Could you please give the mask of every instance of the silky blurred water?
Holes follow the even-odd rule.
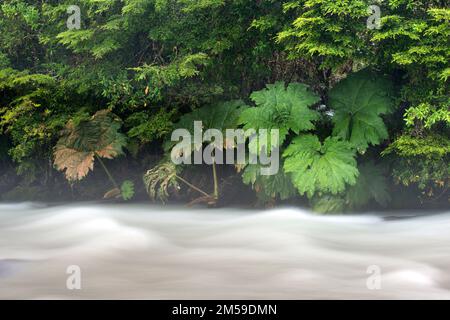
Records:
[[[7,299],[281,299],[450,299],[450,212],[402,219],[385,219],[376,213],[351,216],[319,216],[297,208],[265,211],[253,211],[238,209],[199,209],[169,206],[84,204],[52,206],[28,203],[18,204],[0,204],[0,299]],[[81,268],[81,290],[67,290],[67,268],[73,264]],[[381,272],[379,289],[367,287],[368,267],[375,265]]]

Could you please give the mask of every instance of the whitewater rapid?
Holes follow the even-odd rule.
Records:
[[[289,208],[264,211],[233,209],[202,209],[134,204],[120,205],[86,204],[47,206],[40,204],[25,203],[21,204],[0,204],[0,299],[338,299],[450,299],[450,212],[388,221],[375,213],[356,216],[319,216],[297,208]],[[69,266],[79,266],[81,290],[68,290],[67,283]],[[373,287],[368,279],[377,275],[378,286]],[[380,273],[366,273],[376,268]]]

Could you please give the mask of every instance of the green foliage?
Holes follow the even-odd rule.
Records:
[[[384,172],[384,168],[380,165],[375,165],[372,161],[366,162],[358,166],[359,174],[355,184],[348,187],[344,194],[334,195],[329,194],[321,196],[316,196],[311,199],[311,204],[314,211],[320,213],[339,213],[351,211],[360,210],[366,207],[370,204],[374,202],[383,207],[387,206],[391,199],[389,191],[388,182]]]
[[[204,107],[196,109],[189,113],[182,116],[179,121],[175,124],[175,129],[182,129],[187,130],[194,139],[191,139],[191,146],[190,151],[202,149],[203,141],[195,138],[195,131],[201,134],[201,137],[204,138],[203,134],[209,130],[216,130],[220,131],[223,137],[227,136],[226,131],[229,129],[235,129],[238,124],[238,120],[241,113],[247,106],[240,100],[234,100]],[[215,203],[219,197],[219,185],[216,167],[216,161],[212,163],[214,191],[212,196],[194,186],[194,189],[201,192],[205,196],[200,202],[206,202],[211,205]],[[233,141],[211,138],[211,144],[216,148],[221,149],[234,148],[238,145]],[[170,152],[176,142],[172,141],[167,141],[165,145],[166,152]],[[195,121],[201,121],[201,127],[195,129]],[[167,182],[162,184],[164,189],[171,183]],[[159,192],[163,196],[157,196],[162,199],[166,192]],[[152,177],[158,176],[156,172],[149,175]],[[192,189],[193,185],[184,180]],[[183,154],[184,158],[190,156],[190,154]],[[150,180],[155,182],[155,177]],[[150,191],[151,197],[154,191]]]
[[[294,196],[296,191],[291,181],[291,178],[280,169],[276,175],[261,175],[261,166],[256,164],[248,164],[245,168],[242,174],[243,183],[253,186],[251,187],[256,191],[258,196],[263,203],[274,199],[286,200]]]
[[[303,131],[311,130],[315,128],[314,122],[319,119],[319,112],[308,108],[319,101],[319,97],[309,90],[308,86],[298,83],[291,83],[286,86],[283,82],[277,82],[274,84],[268,84],[264,90],[253,92],[250,97],[257,107],[247,108],[242,112],[239,121],[243,126],[244,130],[258,130],[263,129],[268,130],[268,135],[272,134],[274,129],[279,130],[279,139],[276,145],[271,145],[273,139],[268,139],[268,141],[260,141],[260,139],[252,139],[249,143],[249,152],[256,154],[263,152],[270,152],[273,148],[282,146],[289,134],[292,133],[298,134]],[[268,176],[260,174],[261,165],[250,164],[245,167],[242,177],[245,184],[251,184],[260,199],[264,201],[277,198],[284,200],[292,197],[295,193],[295,189],[292,184],[290,177],[281,169],[277,174]]]
[[[432,198],[446,194],[449,198],[450,196],[448,192],[450,184],[450,173],[449,158],[448,156],[444,159],[412,158],[400,158],[395,164],[392,174],[394,181],[407,187],[410,186],[417,186],[421,192],[420,198]]]
[[[242,167],[243,179],[254,188],[263,201],[293,197],[292,185],[311,198],[311,203],[322,211],[345,211],[362,207],[355,199],[376,202],[376,192],[364,189],[365,165],[359,165],[360,174],[356,180],[353,149],[365,154],[364,160],[379,163],[381,147],[387,147],[383,154],[391,165],[389,175],[396,182],[415,193],[419,188],[423,201],[444,199],[449,189],[448,145],[449,123],[450,30],[448,0],[385,0],[377,3],[381,8],[381,29],[369,30],[366,25],[369,2],[362,0],[229,0],[80,0],[77,4],[70,0],[50,1],[3,0],[0,5],[0,138],[3,163],[13,163],[23,185],[38,184],[55,185],[60,176],[52,173],[53,150],[59,149],[62,162],[71,160],[74,178],[85,176],[93,163],[92,144],[103,148],[104,141],[95,136],[80,135],[79,147],[71,154],[58,143],[59,133],[70,122],[74,128],[86,127],[101,105],[117,118],[110,129],[102,128],[108,137],[117,126],[119,144],[111,148],[121,150],[125,143],[125,135],[119,133],[118,123],[123,120],[123,129],[132,144],[132,167],[144,166],[161,156],[163,142],[174,128],[185,127],[192,131],[193,120],[202,120],[205,129],[280,129],[280,151],[290,150],[281,171],[276,176],[260,176],[256,166]],[[81,6],[81,30],[67,30],[67,7],[74,4]],[[268,145],[251,140],[248,147],[253,152],[258,152]],[[218,101],[234,101],[248,98],[255,106],[247,108],[243,102],[216,103]],[[381,176],[375,168],[376,176],[369,176],[381,191]],[[294,142],[306,138],[310,143],[301,147]],[[343,175],[342,162],[352,168]],[[163,189],[172,189],[171,182],[162,183]],[[224,149],[234,144],[230,141],[224,141]],[[120,195],[120,187],[115,186],[113,194]],[[165,153],[174,143],[165,143]],[[295,164],[309,163],[307,169]],[[392,85],[397,89],[393,101]],[[377,76],[361,69],[376,71]]]
[[[355,153],[350,142],[342,141],[335,137],[330,137],[325,140],[323,144],[319,141],[318,137],[311,135],[302,135],[295,138],[282,155],[285,159],[284,168],[285,172],[292,174],[292,179],[293,183],[301,195],[306,194],[310,198],[317,193],[330,193],[334,195],[339,193],[345,190],[346,185],[354,185],[359,173],[356,166]]]
[[[146,143],[151,142],[158,139],[161,139],[170,133],[173,125],[171,120],[175,111],[168,111],[161,109],[153,115],[143,111],[134,113],[127,118],[125,122],[126,126],[130,128],[127,133],[129,137],[138,139],[142,143]]]
[[[419,123],[426,129],[431,129],[435,124],[443,123],[450,127],[450,111],[448,107],[437,107],[433,106],[429,103],[422,103],[415,107],[410,107],[405,113],[405,122],[408,127],[413,127]]]
[[[256,108],[249,108],[243,111],[240,117],[240,123],[243,124],[245,130],[252,129],[256,130],[263,129],[271,130],[274,129],[279,129],[279,145],[282,145],[290,131],[297,134],[302,131],[307,131],[315,128],[313,122],[319,120],[319,112],[308,108],[319,101],[319,97],[307,89],[306,85],[298,83],[291,83],[286,86],[281,81],[274,84],[268,84],[265,89],[252,93],[251,98],[256,105]],[[250,146],[250,150],[256,153],[261,150],[264,144],[260,144],[259,149],[254,146]],[[270,146],[266,149],[269,150],[277,146]]]
[[[450,185],[450,139],[446,136],[432,134],[421,138],[408,135],[402,135],[391,144],[387,149],[383,151],[382,155],[387,156],[397,156],[398,158],[395,162],[392,174],[396,182],[405,185],[403,186],[416,185],[429,198],[446,191]]]
[[[61,137],[55,147],[54,154],[54,164],[58,171],[65,171],[66,178],[70,181],[82,180],[94,166],[94,157],[112,159],[123,154],[123,149],[126,145],[126,138],[119,130],[121,126],[121,121],[113,114],[106,110],[99,111],[88,120],[82,120],[77,123],[71,119],[67,124],[61,133]]]
[[[202,126],[201,130],[204,132],[209,129],[216,129],[221,131],[224,137],[226,136],[226,129],[235,129],[238,125],[238,120],[241,112],[248,107],[240,100],[236,100],[234,101],[224,102],[203,107],[195,110],[182,116],[174,126],[174,129],[185,129],[189,131],[192,137],[194,136],[194,121],[202,121]],[[203,142],[197,142],[192,139],[193,149],[199,150]],[[224,140],[222,145],[217,145],[217,140],[212,143],[218,148],[227,148],[227,142]],[[176,142],[169,141],[166,145],[166,149],[170,149]],[[231,141],[229,145],[235,146]]]
[[[225,92],[229,96],[237,94],[240,90],[235,83],[240,80],[243,74],[247,75],[243,81],[255,82],[259,75],[267,78],[269,68],[267,62],[271,57],[274,45],[266,40],[266,35],[270,30],[263,32],[249,29],[254,18],[266,12],[272,4],[261,4],[244,1],[233,1],[229,3],[210,1],[158,0],[124,1],[123,2],[84,0],[79,4],[82,11],[82,30],[66,30],[65,25],[66,9],[72,2],[65,0],[43,6],[43,10],[48,26],[43,27],[45,33],[41,35],[41,42],[56,52],[68,52],[72,59],[58,59],[64,64],[76,64],[78,70],[66,69],[65,77],[69,77],[74,84],[90,91],[103,92],[109,89],[102,80],[105,76],[114,81],[123,77],[123,72],[127,71],[126,82],[131,81],[133,85],[131,90],[121,97],[121,104],[153,104],[157,103],[167,106],[175,101],[184,107],[192,103],[198,107],[216,100]],[[148,96],[140,95],[146,87],[150,88]],[[180,105],[170,105],[176,109]]]
[[[41,159],[45,161],[51,157],[51,148],[54,142],[72,110],[66,106],[66,99],[70,97],[70,90],[63,94],[53,77],[41,74],[31,74],[27,71],[19,71],[9,68],[0,70],[0,90],[2,94],[0,100],[0,130],[11,142],[8,153],[16,164],[16,171],[30,183],[34,181],[39,169]]]
[[[199,68],[207,66],[209,61],[208,54],[200,53],[185,56],[177,60],[173,61],[170,65],[166,66],[150,65],[145,64],[141,67],[138,67],[133,69],[136,73],[137,79],[142,80],[152,80],[152,82],[159,86],[166,85],[171,85],[180,80],[196,76],[200,74]]]
[[[368,30],[364,21],[368,16],[367,10],[368,6],[367,1],[361,0],[343,0],[339,1],[331,0],[293,0],[284,3],[284,9],[286,13],[291,13],[295,17],[287,28],[278,34],[277,38],[278,42],[285,44],[287,50],[292,58],[304,57],[317,58],[321,59],[320,65],[324,68],[334,67],[343,63],[351,59],[362,59],[369,49],[364,40],[364,35]]]
[[[367,162],[357,166],[360,173],[355,185],[351,186],[347,191],[345,197],[345,201],[348,209],[352,210],[361,209],[372,200],[373,200],[381,206],[386,207],[391,199],[389,191],[388,184],[382,165],[376,165],[372,162]]]
[[[326,194],[327,195],[317,196],[313,197],[310,202],[313,211],[317,213],[323,214],[336,213],[342,213],[346,211],[346,203],[344,198],[340,196],[336,195],[332,195]]]
[[[369,144],[376,145],[388,137],[388,131],[380,115],[391,113],[393,106],[391,95],[392,90],[390,82],[380,76],[368,72],[364,70],[350,75],[344,80],[338,83],[330,92],[329,102],[335,113],[332,120],[334,124],[333,134],[351,142],[361,152],[365,152]]]
[[[121,195],[123,199],[123,200],[127,201],[132,199],[134,197],[135,193],[135,189],[133,181],[127,180],[123,182],[121,186]]]
[[[450,154],[450,140],[448,137],[437,135],[431,135],[421,138],[417,138],[407,135],[403,135],[393,142],[382,154],[384,155],[389,154],[394,152],[403,157],[412,157],[419,156],[431,159],[436,158],[442,158],[449,154]]]
[[[193,135],[194,121],[202,121],[203,128],[204,130],[211,129],[217,129],[225,133],[225,129],[232,129],[237,127],[240,114],[247,107],[240,99],[235,101],[225,102],[196,109],[189,113],[182,116],[175,126],[175,128],[187,128]]]
[[[381,9],[381,29],[367,30],[365,23],[368,15],[366,1],[295,0],[284,3],[285,12],[292,15],[289,23],[278,35],[277,40],[284,45],[291,59],[306,59],[315,66],[321,67],[326,72],[323,81],[324,87],[329,87],[333,82],[348,73],[369,66],[387,73],[391,74],[399,87],[400,97],[396,104],[406,106],[404,117],[407,125],[400,122],[390,123],[391,129],[399,131],[408,136],[412,135],[419,140],[431,133],[448,136],[448,129],[442,129],[442,124],[448,127],[449,88],[448,84],[450,53],[450,35],[449,10],[447,1],[405,0],[389,0],[378,3]],[[437,180],[441,183],[445,170],[440,160],[421,160],[405,159],[397,153],[396,163],[399,165],[394,174],[395,181],[402,175],[404,182],[409,183],[413,180],[420,180],[423,187],[434,183],[436,177],[432,172],[437,169],[441,178]],[[387,130],[378,116],[384,113],[369,116],[369,130],[355,137],[356,142],[361,142],[360,149],[365,150],[368,144],[377,144],[387,138]],[[352,126],[347,125],[343,130],[337,126],[335,133],[351,139],[351,135],[345,129]],[[425,168],[430,166],[430,172]]]
[[[446,76],[450,54],[448,49],[450,33],[450,9],[445,6],[445,1],[433,1],[433,3],[428,3],[428,1],[417,1],[407,0],[402,3],[397,1],[389,1],[384,14],[382,18],[383,28],[373,35],[372,40],[378,43],[382,46],[393,63],[403,66],[411,70],[416,69],[418,72],[421,66],[426,66],[426,75],[431,79],[442,81],[446,81]]]
[[[40,25],[41,15],[39,11],[38,5],[29,3],[29,1],[11,0],[4,0],[0,5],[0,30],[3,30],[0,34],[0,55],[7,55],[7,60],[21,67],[27,64],[34,64],[42,57],[38,37],[38,32]]]

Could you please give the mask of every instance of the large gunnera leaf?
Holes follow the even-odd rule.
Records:
[[[285,172],[292,173],[292,180],[294,185],[298,190],[301,195],[306,194],[310,198],[316,193],[326,193],[337,194],[345,190],[346,185],[354,185],[359,174],[356,163],[354,150],[349,142],[339,140],[337,137],[328,137],[322,145],[317,136],[311,135],[302,135],[295,138],[282,155],[285,158],[284,167]]]
[[[376,145],[388,137],[388,132],[381,115],[387,114],[393,111],[392,90],[392,85],[390,81],[382,77],[364,70],[359,72],[352,74],[340,82],[330,91],[329,98],[330,107],[335,111],[332,120],[334,124],[333,134],[351,142],[360,152],[364,152],[367,148],[369,144]]]
[[[377,165],[370,161],[361,164],[357,167],[360,173],[356,181],[355,185],[349,187],[344,194],[336,195],[328,195],[316,196],[310,201],[314,211],[321,213],[332,213],[359,210],[375,202],[384,207],[391,199],[389,192],[388,182],[381,165]]]
[[[274,84],[268,84],[265,89],[252,93],[251,98],[256,105],[256,107],[245,109],[240,116],[240,123],[244,125],[245,130],[252,129],[256,130],[263,129],[269,130],[274,129],[279,129],[279,146],[283,143],[290,130],[297,134],[302,131],[306,131],[314,129],[315,127],[313,122],[319,119],[319,112],[308,108],[319,101],[319,97],[308,89],[308,86],[300,83],[291,83],[286,87],[283,82],[277,82]],[[251,151],[260,151],[265,145],[260,145],[256,150],[250,145]],[[274,146],[268,146],[265,150],[271,150]]]
[[[239,100],[234,100],[232,101],[224,102],[214,105],[210,105],[196,109],[189,113],[182,116],[178,122],[174,125],[174,129],[187,129],[193,138],[194,136],[194,121],[202,121],[202,126],[201,131],[204,132],[209,129],[216,129],[222,132],[225,140],[227,129],[236,129],[238,125],[238,120],[241,113],[247,107],[243,101]],[[165,150],[169,150],[178,142],[168,141],[165,146]],[[200,149],[202,142],[195,144],[192,137],[193,146],[196,150]],[[217,146],[219,148],[225,148],[228,146],[226,145]],[[225,145],[227,141],[223,141]]]
[[[183,128],[189,130],[193,135],[194,125],[194,121],[202,121],[203,130],[212,129],[217,129],[225,132],[226,129],[233,129],[237,127],[240,113],[247,107],[243,101],[239,100],[234,100],[232,101],[224,102],[214,105],[210,105],[196,109],[189,113],[182,116],[179,121],[175,124],[175,128]]]
[[[84,120],[77,123],[71,120],[67,123],[65,128],[61,131],[61,136],[54,149],[54,164],[57,169],[61,171],[65,171],[66,178],[70,181],[82,180],[94,166],[94,156],[111,159],[123,154],[123,148],[126,144],[126,137],[118,131],[121,126],[121,122],[119,118],[107,110],[100,110],[88,120]]]

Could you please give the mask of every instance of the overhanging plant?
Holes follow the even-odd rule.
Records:
[[[310,108],[320,100],[318,96],[314,92],[310,91],[307,85],[299,83],[291,83],[287,85],[283,82],[277,82],[273,84],[269,84],[262,90],[254,92],[249,96],[256,105],[243,111],[240,117],[240,122],[246,130],[252,129],[257,130],[262,129],[271,130],[275,129],[279,131],[279,140],[277,145],[270,145],[268,141],[266,146],[260,142],[257,146],[253,141],[249,141],[249,149],[251,153],[270,152],[276,147],[281,149],[290,135],[312,130],[315,129],[315,121],[319,120],[320,116],[319,112]],[[249,164],[239,169],[243,171],[242,176],[244,184],[250,184],[257,193],[259,199],[265,202],[278,198],[284,200],[291,197],[296,193],[289,174],[283,170],[281,164],[278,174],[264,176],[260,174],[260,164]]]
[[[87,176],[89,172],[93,170],[96,159],[107,175],[114,188],[105,194],[105,198],[116,197],[120,197],[127,201],[134,196],[134,184],[130,181],[124,181],[120,187],[102,160],[102,158],[109,159],[113,159],[123,154],[123,149],[127,143],[126,137],[119,131],[121,127],[121,120],[115,115],[108,110],[100,110],[90,118],[77,121],[73,119],[68,122],[62,131],[61,136],[54,149],[54,164],[57,170],[65,172],[65,176],[68,181],[73,182],[81,180]]]
[[[214,188],[212,193],[207,192],[189,182],[180,175],[181,171],[190,165],[175,165],[169,160],[164,160],[157,166],[147,172],[144,176],[144,181],[148,193],[152,199],[158,199],[165,201],[168,196],[168,191],[172,188],[179,188],[178,181],[182,182],[191,188],[203,195],[199,198],[194,200],[192,203],[205,202],[211,205],[215,204],[219,198],[220,194],[218,178],[215,158],[213,157],[211,166],[212,170],[212,177]],[[194,121],[202,121],[202,126],[201,131],[203,132],[209,129],[215,129],[220,131],[225,137],[227,129],[233,129],[237,127],[240,113],[248,107],[240,100],[235,100],[206,106],[195,110],[182,116],[174,126],[174,129],[186,129],[193,138],[194,134]],[[224,141],[219,145],[216,140],[211,143],[218,149],[225,149],[233,146]],[[165,146],[166,153],[170,154],[176,143],[175,141],[166,141]],[[203,143],[192,140],[191,152],[201,149]],[[184,154],[183,157],[190,157],[192,154]]]

